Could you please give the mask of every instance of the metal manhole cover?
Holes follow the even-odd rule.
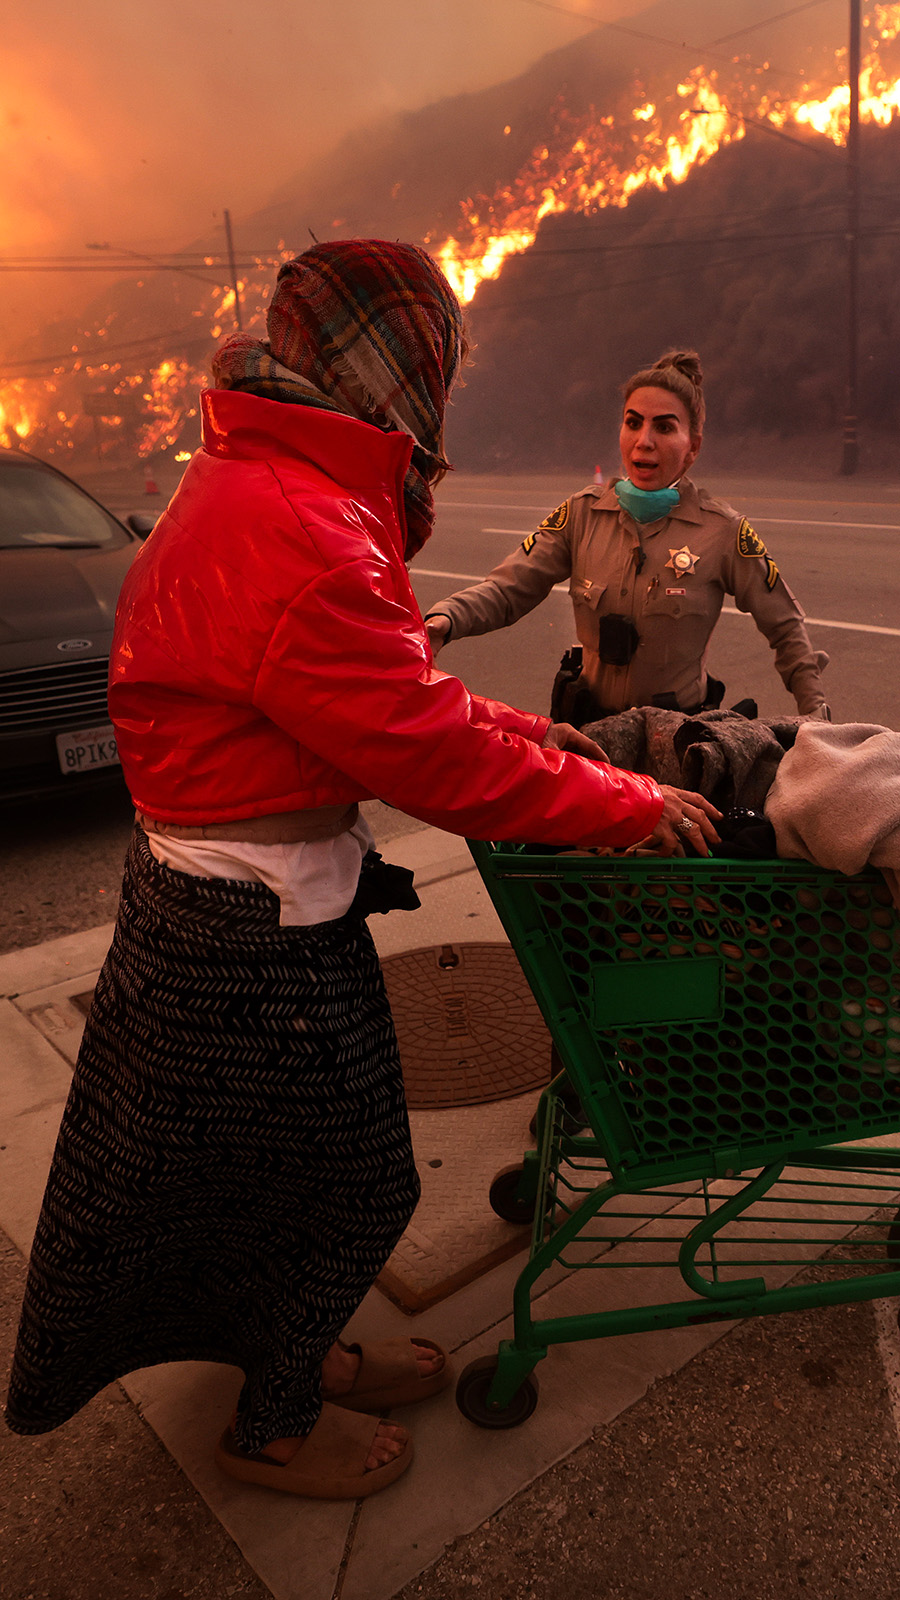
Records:
[[[396,1027],[409,1109],[435,1109],[499,1101],[545,1086],[550,1076],[551,1038],[512,948],[497,943],[473,943],[422,948],[383,959],[382,968]]]

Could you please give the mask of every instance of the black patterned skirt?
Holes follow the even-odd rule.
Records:
[[[244,1369],[236,1436],[245,1450],[310,1429],[320,1409],[319,1364],[393,1250],[419,1198],[399,1058],[377,954],[364,921],[354,913],[311,927],[279,928],[277,897],[263,885],[188,876],[157,863],[138,829],[129,852],[115,937],[98,982],[55,1152],[34,1244],[7,1405],[8,1425],[21,1433],[44,1433],[67,1420],[106,1384],[139,1367],[184,1359],[223,1361]]]

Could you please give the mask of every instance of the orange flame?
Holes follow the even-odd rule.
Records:
[[[0,388],[0,438],[8,448],[15,447],[29,437],[35,427],[35,419],[26,400],[26,383],[23,379],[4,383]]]
[[[845,143],[850,93],[845,81],[818,98],[807,91],[795,100],[778,99],[752,85],[756,97],[739,91],[726,97],[717,72],[697,67],[677,86],[676,99],[660,106],[648,102],[598,120],[588,117],[577,127],[563,109],[558,114],[553,149],[538,147],[516,179],[489,199],[464,202],[458,232],[433,251],[460,299],[468,304],[481,282],[497,278],[507,258],[531,248],[543,216],[561,212],[589,213],[610,206],[623,207],[638,190],[679,184],[721,148],[744,137],[745,119],[766,120],[779,129],[791,124],[820,133],[837,144]],[[875,5],[866,25],[872,30],[860,77],[860,118],[886,126],[900,107],[900,77],[890,78],[882,66],[879,47],[900,37],[900,4]]]

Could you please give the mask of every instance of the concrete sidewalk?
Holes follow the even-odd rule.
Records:
[[[541,1406],[528,1425],[508,1432],[483,1432],[460,1417],[451,1390],[424,1408],[396,1413],[415,1436],[416,1459],[409,1473],[388,1491],[356,1506],[305,1501],[239,1486],[219,1476],[210,1456],[241,1379],[234,1369],[193,1362],[132,1373],[50,1440],[5,1440],[25,1502],[30,1459],[45,1489],[48,1460],[57,1448],[79,1459],[78,1429],[85,1429],[78,1500],[84,1529],[103,1517],[102,1483],[117,1463],[96,1446],[96,1426],[131,1440],[117,1471],[139,1500],[146,1475],[166,1477],[155,1516],[178,1501],[184,1543],[155,1553],[156,1571],[122,1571],[108,1593],[157,1600],[232,1594],[291,1600],[388,1600],[399,1594],[443,1600],[482,1586],[496,1600],[539,1596],[669,1596],[892,1595],[875,1574],[895,1570],[900,1549],[893,1511],[898,1455],[887,1369],[900,1369],[895,1322],[865,1304],[761,1322],[735,1331],[722,1324],[556,1347],[541,1369]],[[91,989],[113,930],[110,925],[0,957],[0,1226],[22,1257],[27,1254],[84,1018],[73,998]],[[772,1349],[783,1343],[780,1377],[791,1385],[812,1336],[822,1373],[841,1371],[820,1356],[829,1330],[853,1385],[835,1376],[841,1405],[816,1436],[809,1418],[796,1446],[829,1463],[823,1498],[844,1497],[827,1583],[848,1580],[832,1590],[806,1584],[823,1554],[775,1560],[755,1543],[758,1521],[749,1507],[772,1508],[770,1445],[807,1412],[769,1367]],[[504,941],[504,936],[462,840],[422,828],[386,846],[390,859],[414,868],[423,910],[371,919],[381,957],[446,942]],[[522,1258],[511,1258],[443,1300],[420,1319],[407,1317],[375,1288],[362,1307],[352,1329],[360,1337],[424,1331],[450,1346],[460,1367],[508,1335],[512,1291]],[[718,1588],[716,1534],[696,1549],[705,1515],[692,1507],[696,1566],[685,1566],[683,1489],[690,1480],[702,1499],[702,1462],[723,1448],[721,1472],[745,1480],[744,1530],[755,1529],[749,1543],[732,1542],[729,1584]],[[648,1271],[625,1266],[617,1273],[550,1274],[541,1297],[545,1316],[647,1298]],[[82,1590],[53,1544],[43,1567],[29,1574],[8,1543],[0,1560],[0,1591],[11,1600],[106,1599],[103,1578]],[[464,1142],[495,1170],[520,1156],[535,1095],[517,1100],[501,1134],[508,1148],[485,1148],[484,1107],[446,1114],[463,1122]],[[736,1367],[771,1385],[767,1415],[744,1416],[741,1436],[721,1435],[721,1414],[744,1412],[750,1381],[729,1397]],[[719,1438],[696,1442],[698,1397],[721,1401]],[[183,1475],[151,1451],[133,1411],[155,1434]],[[594,1527],[598,1482],[619,1509]],[[641,1419],[654,1407],[666,1416],[663,1440]],[[858,1577],[846,1571],[847,1551],[868,1551]],[[673,1275],[658,1268],[658,1298],[672,1299]],[[572,1519],[579,1521],[581,1555],[573,1557]],[[685,1587],[668,1582],[677,1553]],[[659,1483],[650,1500],[640,1490],[641,1478]],[[866,1481],[859,1478],[854,1451],[868,1462]],[[19,1587],[3,1587],[4,1561]],[[418,1155],[423,1123],[412,1115]],[[459,1170],[459,1185],[473,1184],[471,1170]],[[10,1273],[20,1281],[21,1266],[10,1253]],[[878,1481],[878,1505],[863,1489]],[[15,1523],[18,1538],[28,1526],[24,1513]],[[817,1380],[804,1382],[818,1405]],[[241,1549],[243,1564],[219,1530]]]

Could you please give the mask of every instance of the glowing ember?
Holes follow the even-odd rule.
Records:
[[[3,384],[0,388],[0,440],[8,448],[14,447],[29,436],[33,430],[34,420],[25,400],[26,385],[24,381]]]
[[[874,9],[874,19],[878,37],[883,41],[888,42],[892,41],[900,35],[900,6],[875,4]]]

